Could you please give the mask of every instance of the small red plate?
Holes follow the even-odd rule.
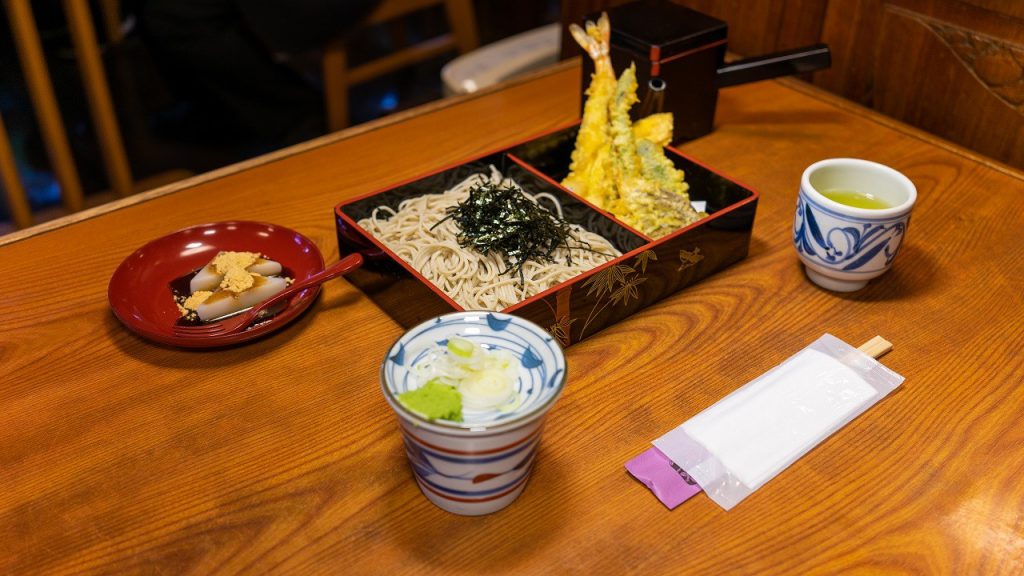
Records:
[[[118,267],[111,278],[108,289],[109,302],[116,317],[130,329],[143,337],[165,344],[190,348],[203,348],[223,346],[251,340],[283,327],[311,305],[319,291],[319,286],[309,288],[293,297],[286,308],[269,319],[242,332],[206,337],[186,337],[174,335],[173,328],[180,315],[173,298],[170,282],[206,264],[220,251],[241,251],[258,252],[280,263],[294,275],[298,282],[324,269],[323,256],[314,243],[300,233],[277,225],[247,221],[230,221],[193,226],[170,234],[150,242],[127,257]]]

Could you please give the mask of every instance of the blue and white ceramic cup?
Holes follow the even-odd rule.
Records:
[[[409,330],[388,351],[381,368],[381,383],[385,399],[397,415],[406,451],[415,478],[425,496],[442,509],[459,515],[483,515],[502,509],[516,499],[523,490],[532,470],[545,416],[563,391],[566,377],[566,363],[560,344],[539,326],[516,316],[492,312],[458,312],[431,319]],[[515,385],[521,399],[520,405],[512,411],[463,411],[463,422],[426,419],[408,409],[397,400],[397,395],[424,384],[413,368],[438,345],[444,346],[452,335],[469,339],[489,349],[499,348],[511,352],[519,362],[519,378]]]
[[[832,291],[847,292],[858,290],[890,268],[902,244],[917,195],[915,186],[905,175],[885,165],[865,160],[846,158],[820,160],[808,167],[802,175],[793,230],[793,241],[800,259],[804,263],[807,275],[815,284]],[[850,191],[866,193],[885,204],[886,208],[859,208],[835,201],[822,194],[830,191]]]

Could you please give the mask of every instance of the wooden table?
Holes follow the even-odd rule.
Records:
[[[569,63],[528,81],[338,134],[2,240],[0,287],[0,573],[89,572],[134,573],[218,572],[443,574],[788,573],[893,570],[909,573],[1018,573],[1024,565],[1024,271],[1023,175],[795,82],[767,82],[722,92],[716,132],[682,149],[762,192],[749,258],[567,350],[571,380],[548,420],[537,467],[521,499],[497,514],[474,519],[450,515],[429,504],[413,482],[392,415],[379,392],[378,369],[383,352],[402,329],[346,281],[331,281],[310,313],[274,336],[230,350],[194,352],[155,346],[125,330],[107,309],[106,283],[120,260],[145,241],[190,224],[237,218],[277,222],[304,232],[333,260],[338,257],[331,208],[339,201],[562,124],[578,114],[578,64]],[[879,333],[896,344],[884,362],[907,379],[903,386],[728,513],[700,495],[670,513],[622,467],[651,441],[828,331],[856,345]],[[814,160],[838,156],[873,158],[907,173],[920,192],[906,244],[892,271],[852,296],[824,292],[806,281],[790,241],[799,174]]]

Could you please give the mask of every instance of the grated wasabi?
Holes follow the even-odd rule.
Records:
[[[437,378],[433,378],[417,389],[411,390],[398,395],[397,399],[408,409],[430,420],[440,419],[458,422],[462,421],[462,398],[460,392],[454,387],[443,383]]]

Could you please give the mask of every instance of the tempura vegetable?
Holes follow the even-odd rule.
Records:
[[[654,238],[660,238],[707,215],[693,209],[690,203],[685,176],[665,155],[664,148],[672,139],[672,113],[653,114],[632,124],[628,111],[638,101],[635,66],[631,65],[616,81],[609,57],[610,26],[606,14],[602,14],[597,24],[587,21],[585,30],[575,25],[569,26],[574,38],[594,61],[595,70],[586,93],[587,97],[568,175],[562,183],[602,209],[608,210],[633,227]]]
[[[633,123],[633,135],[636,140],[644,139],[654,143],[661,147],[667,146],[671,142],[673,127],[673,117],[672,113],[664,112],[650,115]]]

